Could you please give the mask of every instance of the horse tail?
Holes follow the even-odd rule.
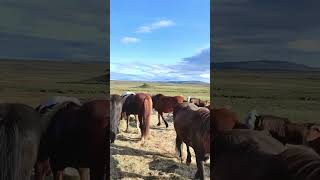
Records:
[[[22,168],[19,168],[20,164],[21,163],[17,162],[21,160],[19,151],[21,151],[20,143],[19,140],[19,136],[20,136],[18,127],[16,119],[7,117],[12,115],[10,111],[10,110],[4,114],[0,114],[0,118],[2,116],[0,119],[0,173],[0,179],[13,180],[21,178],[22,173],[18,171]]]
[[[146,138],[149,134],[150,124],[151,119],[152,111],[153,106],[152,101],[150,96],[146,96],[144,99],[143,106],[144,104],[144,108],[143,123],[143,127],[142,131],[145,133],[143,133],[145,136]]]

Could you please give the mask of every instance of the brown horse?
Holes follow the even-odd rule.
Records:
[[[182,155],[181,148],[183,141],[187,146],[191,146],[194,149],[196,157],[197,169],[195,176],[195,178],[199,178],[202,180],[204,179],[204,162],[209,158],[210,152],[210,111],[206,108],[199,108],[195,105],[190,103],[183,103],[177,105],[174,109],[173,113],[174,121],[174,126],[176,133],[176,149],[182,162]]]
[[[109,168],[108,158],[109,130],[109,107],[110,105],[108,100],[94,100],[86,103],[81,106],[71,102],[65,102],[56,106],[44,114],[44,118],[49,119],[50,123],[46,132],[42,139],[43,144],[41,144],[39,152],[43,152],[43,159],[50,158],[50,163],[54,176],[54,180],[62,179],[63,175],[63,171],[65,167],[84,168],[90,168],[90,179],[104,180],[105,174]]]
[[[186,100],[190,103],[193,103],[199,107],[206,107],[210,105],[210,101],[206,100],[202,100],[198,98],[196,98],[188,97],[188,100]]]
[[[320,156],[310,148],[304,146],[290,145],[292,146],[287,146],[287,149],[283,152],[278,155],[282,160],[286,163],[288,171],[293,180],[319,180],[320,178]]]
[[[238,179],[253,180],[290,180],[290,177],[287,171],[286,163],[276,156],[285,150],[285,148],[282,144],[267,133],[268,132],[238,129],[237,129],[235,130],[230,130],[221,132],[215,135],[212,144],[213,157],[211,163],[212,163],[211,167],[213,172],[213,179],[224,180],[234,180]]]
[[[255,111],[251,111],[248,116],[246,120],[245,120],[247,125],[249,125],[251,129],[258,130],[264,130],[269,131],[270,134],[275,138],[284,144],[297,144],[295,145],[304,144],[305,142],[306,134],[307,134],[309,130],[312,125],[312,123],[300,123],[302,124],[294,123],[290,122],[288,118],[279,117],[271,115],[258,115]]]
[[[152,96],[153,106],[156,111],[157,109],[158,115],[158,124],[156,125],[160,126],[161,124],[160,119],[160,115],[166,126],[166,128],[168,128],[168,124],[166,120],[164,119],[163,114],[164,113],[168,113],[173,112],[174,107],[178,104],[184,102],[184,97],[182,96],[165,96],[162,94],[159,94]]]
[[[147,138],[149,134],[150,124],[152,112],[152,106],[153,106],[151,97],[147,94],[143,93],[137,93],[128,96],[125,101],[122,108],[122,111],[126,113],[127,117],[127,129],[128,131],[129,123],[129,115],[132,114],[138,114],[139,123],[139,127],[141,132],[141,138],[142,142]]]

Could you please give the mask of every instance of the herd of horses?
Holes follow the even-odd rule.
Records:
[[[33,173],[36,180],[43,180],[46,176],[52,172],[55,180],[62,180],[65,167],[72,167],[78,169],[81,180],[91,179],[94,180],[104,180],[108,179],[109,165],[108,154],[109,139],[110,117],[109,111],[110,105],[109,100],[103,99],[92,100],[81,103],[77,98],[56,96],[40,104],[36,109],[25,104],[11,103],[0,103],[0,180],[21,180],[30,179]]]
[[[173,113],[174,121],[174,127],[177,135],[176,138],[176,148],[182,160],[181,146],[184,142],[187,146],[187,151],[188,155],[187,160],[187,164],[191,164],[191,155],[189,147],[191,146],[195,152],[198,170],[195,176],[200,179],[204,179],[204,161],[209,158],[210,150],[210,113],[209,106],[211,102],[189,97],[186,101],[183,96],[166,96],[162,94],[151,95],[144,93],[125,92],[121,95],[115,94],[111,94],[111,129],[110,133],[111,141],[113,143],[119,130],[118,128],[121,117],[126,117],[127,123],[127,132],[129,125],[130,115],[135,115],[136,124],[141,134],[141,141],[142,143],[149,138],[149,134],[151,115],[154,108],[158,113],[158,126],[161,126],[161,117],[164,122],[166,127],[168,128],[168,123],[163,116],[163,113]]]
[[[183,96],[166,96],[162,94],[152,95],[144,93],[125,92],[121,95],[112,94],[109,99],[98,99],[82,102],[76,98],[59,96],[51,98],[34,108],[24,104],[10,103],[0,103],[0,180],[20,180],[29,179],[33,173],[36,180],[42,180],[48,175],[52,173],[55,180],[62,180],[65,167],[72,167],[78,170],[81,179],[104,180],[109,179],[109,166],[110,160],[109,143],[114,143],[119,132],[119,122],[122,117],[126,117],[128,130],[130,115],[135,115],[136,124],[141,134],[141,143],[149,139],[151,119],[153,108],[158,112],[158,126],[161,126],[161,117],[167,128],[169,123],[163,117],[163,113],[173,113],[173,123],[176,134],[175,144],[180,161],[190,165],[191,161],[190,147],[194,149],[197,168],[194,178],[205,179],[204,164],[210,157],[212,177],[217,180],[232,180],[236,179],[259,180],[277,179],[282,180],[320,180],[320,122],[295,123],[286,118],[269,115],[260,115],[255,111],[251,111],[243,121],[239,120],[236,113],[229,108],[219,108],[210,105],[209,101],[189,98],[185,100]],[[186,144],[187,158],[182,157],[182,143]]]
[[[307,123],[293,123],[286,118],[269,115],[258,115],[255,110],[250,112],[243,122],[239,120],[236,113],[232,111],[230,107],[217,108],[206,103],[194,103],[198,101],[184,100],[183,96],[167,96],[159,94],[153,96],[143,93],[134,93],[126,92],[121,95],[111,94],[111,106],[115,106],[111,112],[112,120],[110,125],[112,128],[110,136],[115,140],[118,132],[119,120],[126,115],[127,123],[131,114],[136,115],[137,126],[141,131],[141,141],[147,139],[149,133],[150,117],[153,107],[158,113],[158,125],[161,125],[160,116],[168,128],[168,124],[163,117],[163,113],[173,112],[173,122],[176,135],[176,147],[181,163],[185,160],[182,156],[182,144],[185,143],[187,148],[186,164],[189,165],[191,162],[190,146],[195,151],[197,170],[195,174],[195,179],[205,179],[204,164],[205,160],[211,159],[211,170],[213,179],[220,180],[233,180],[237,179],[256,180],[320,180],[320,126],[319,122]],[[213,157],[210,158],[210,150]]]

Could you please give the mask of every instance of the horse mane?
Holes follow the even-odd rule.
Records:
[[[137,93],[126,91],[128,92],[123,92],[121,95],[121,97],[124,97],[130,95],[135,95]]]

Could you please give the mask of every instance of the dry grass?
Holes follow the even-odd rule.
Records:
[[[169,121],[169,127],[167,130],[163,122],[161,122],[161,126],[157,126],[157,122],[158,122],[156,113],[152,116],[151,131],[151,138],[142,145],[138,141],[140,136],[134,122],[130,125],[128,134],[124,132],[126,125],[125,121],[121,119],[120,126],[120,131],[115,142],[111,147],[111,173],[112,179],[186,179],[192,179],[196,171],[195,156],[191,147],[192,157],[192,162],[189,167],[185,163],[181,164],[175,151],[175,138],[176,136],[172,121]],[[207,174],[205,175],[209,178],[209,164],[206,164],[205,170]],[[186,147],[183,150],[186,158]]]

